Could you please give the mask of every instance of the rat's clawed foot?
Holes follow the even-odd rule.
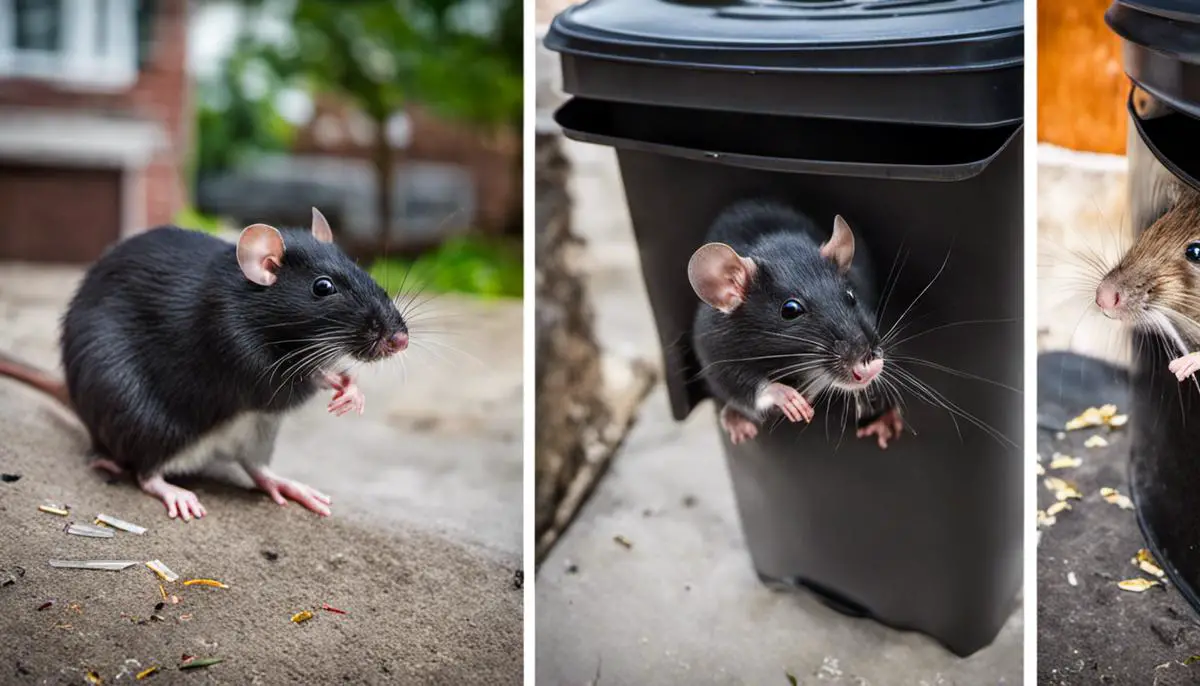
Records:
[[[1169,364],[1170,371],[1174,373],[1179,381],[1183,381],[1188,377],[1196,373],[1200,368],[1200,353],[1194,352],[1171,361]]]
[[[325,374],[325,380],[335,391],[332,399],[327,408],[330,413],[340,416],[352,411],[357,411],[361,416],[365,409],[365,396],[349,374],[331,374]]]
[[[736,445],[756,437],[758,430],[756,423],[729,405],[725,405],[720,414],[720,423],[729,436],[731,443]]]
[[[810,423],[814,415],[814,409],[797,389],[778,383],[772,383],[762,392],[762,399],[779,408],[791,422],[805,421]]]
[[[857,434],[859,438],[875,435],[880,449],[887,449],[889,441],[898,439],[903,431],[903,422],[898,409],[893,408],[863,428],[858,429]]]
[[[206,510],[200,503],[196,495],[190,491],[173,485],[167,482],[160,474],[146,479],[139,479],[139,484],[143,491],[156,497],[164,503],[171,518],[179,517],[186,521],[190,521],[193,517],[200,518],[206,515]]]
[[[278,505],[286,505],[289,498],[321,516],[328,516],[332,513],[328,506],[332,503],[330,497],[304,484],[277,476],[266,468],[248,470],[256,485],[270,496]]]

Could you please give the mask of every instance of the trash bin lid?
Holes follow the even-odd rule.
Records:
[[[612,100],[612,91],[589,92],[590,71],[605,67],[608,77],[615,79],[614,64],[639,65],[642,69],[620,74],[622,99],[650,104],[681,105],[660,100],[658,85],[688,68],[689,88],[704,89],[703,73],[732,72],[759,79],[775,90],[785,86],[769,76],[805,74],[810,78],[794,85],[817,93],[836,90],[843,101],[877,86],[882,78],[896,80],[906,97],[933,99],[933,109],[949,84],[915,75],[979,72],[979,79],[997,81],[997,70],[1009,70],[1003,77],[1020,80],[1024,51],[1023,0],[590,0],[566,10],[555,18],[545,38],[545,46],[564,54],[564,81],[573,94]],[[994,90],[1008,108],[994,120],[1011,121],[1021,116],[1022,104],[1009,85]],[[837,112],[824,113],[818,108],[793,113],[816,116],[844,116]],[[735,109],[714,93],[714,107]],[[657,80],[650,73],[650,68],[664,70]],[[879,119],[895,120],[881,110]],[[869,85],[860,81],[863,76],[873,77]],[[817,75],[828,85],[813,83]],[[989,87],[977,91],[986,98]]]
[[[1151,94],[1163,100],[1174,108],[1195,117],[1200,117],[1200,4],[1193,0],[1115,0],[1104,16],[1109,27],[1123,39],[1125,71],[1132,80]]]

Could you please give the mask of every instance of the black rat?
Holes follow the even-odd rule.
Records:
[[[694,344],[710,393],[722,404],[721,423],[734,445],[756,437],[759,425],[777,408],[790,422],[811,421],[815,412],[809,399],[830,387],[854,395],[859,402],[884,368],[868,268],[863,258],[855,265],[855,238],[849,225],[838,215],[828,241],[820,242],[821,233],[811,218],[780,202],[744,199],[724,210],[713,223],[705,244],[695,251],[688,265],[689,282],[704,304],[699,305],[694,324]],[[904,429],[899,412],[893,406],[857,431],[859,437],[874,435],[882,449]]]
[[[61,348],[66,383],[8,358],[0,359],[0,374],[24,381],[69,404],[89,431],[96,455],[93,465],[116,472],[131,471],[144,491],[162,500],[170,517],[203,517],[207,512],[193,493],[165,481],[164,475],[194,472],[217,459],[239,463],[261,489],[283,506],[289,498],[325,517],[332,499],[311,487],[276,475],[268,467],[282,416],[326,387],[335,390],[328,410],[338,415],[365,409],[363,394],[340,361],[378,361],[403,351],[409,343],[406,322],[386,292],[332,242],[332,231],[322,214],[314,207],[311,230],[279,230],[261,223],[244,228],[236,245],[205,234],[174,227],[157,227],[114,245],[87,271],[63,318]]]
[[[1169,368],[1181,382],[1200,370],[1200,352],[1189,352],[1180,328],[1193,341],[1200,339],[1200,193],[1179,184],[1178,195],[1170,209],[1143,231],[1111,270],[1105,275],[1097,286],[1095,302],[1105,316],[1160,333],[1180,348],[1181,356],[1169,362]]]

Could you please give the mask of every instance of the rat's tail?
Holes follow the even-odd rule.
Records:
[[[24,383],[49,395],[57,400],[67,407],[71,407],[69,395],[64,381],[56,378],[50,373],[27,364],[0,352],[0,377],[8,377]]]

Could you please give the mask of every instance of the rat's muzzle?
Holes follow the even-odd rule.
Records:
[[[872,359],[856,362],[850,369],[850,375],[854,383],[864,387],[872,382],[882,371],[884,364],[882,357],[873,357]]]
[[[381,339],[377,347],[378,354],[382,357],[386,357],[400,353],[408,347],[409,339],[409,334],[405,331],[397,331],[391,335]]]
[[[1116,318],[1119,314],[1119,309],[1123,303],[1120,291],[1110,282],[1105,279],[1097,288],[1095,302],[1104,315],[1109,318]]]

